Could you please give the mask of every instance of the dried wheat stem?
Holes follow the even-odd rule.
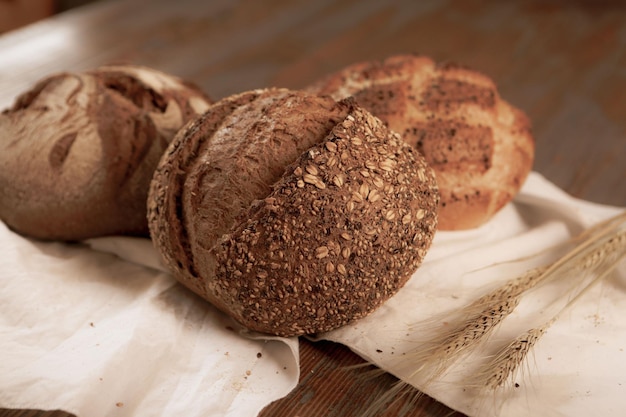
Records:
[[[502,286],[489,292],[461,310],[461,314],[464,318],[461,325],[455,327],[452,333],[463,333],[466,329],[470,334],[477,335],[475,328],[482,327],[488,332],[493,327],[489,324],[498,324],[519,303],[521,295],[545,281],[557,275],[555,272],[560,269],[572,269],[580,271],[588,270],[596,266],[610,255],[617,252],[626,246],[626,231],[619,233],[619,227],[624,227],[626,224],[619,224],[626,221],[626,212],[607,220],[582,233],[588,240],[579,245],[563,257],[551,265],[539,267],[528,271],[523,275],[507,282]],[[453,345],[457,337],[447,337],[446,339]],[[571,262],[580,256],[581,262]],[[475,337],[460,337],[460,339],[475,339]],[[609,235],[608,239],[604,241],[600,239]],[[487,322],[486,326],[480,325]],[[595,238],[592,232],[596,232]]]
[[[457,324],[452,326],[450,330],[431,340],[428,347],[419,349],[409,354],[409,358],[413,364],[417,365],[412,375],[420,374],[427,379],[433,379],[440,375],[457,361],[462,358],[464,353],[469,352],[486,339],[497,327],[516,307],[521,299],[520,295],[526,290],[535,285],[545,268],[538,268],[527,272],[522,276],[512,280],[488,293],[464,308],[459,313],[460,319],[454,320]]]
[[[573,239],[579,241],[586,240],[592,238],[595,234],[596,236],[607,235],[611,235],[619,231],[626,228],[626,211],[624,211],[599,223],[585,230]]]
[[[413,375],[419,374],[431,380],[442,374],[466,354],[476,349],[478,345],[486,341],[502,321],[511,314],[518,305],[526,292],[535,288],[540,284],[560,279],[567,279],[571,275],[582,275],[582,278],[568,281],[569,289],[563,294],[570,294],[596,270],[608,264],[605,268],[606,274],[615,266],[613,260],[618,259],[626,253],[626,231],[620,231],[622,224],[610,219],[594,229],[596,233],[586,232],[587,238],[566,255],[550,265],[533,269],[495,289],[460,310],[459,314],[461,318],[450,330],[431,341],[430,347],[416,351],[409,357],[417,366]],[[515,342],[520,346],[532,347],[531,341],[543,334],[556,317],[536,329],[532,329]],[[524,350],[515,350],[516,346],[511,346],[509,354],[516,354],[510,358],[521,355]],[[600,273],[594,281],[602,279],[605,274]],[[499,370],[500,375],[508,375],[507,370]],[[574,299],[578,298],[587,288],[586,286]],[[497,369],[498,365],[492,364]]]
[[[626,255],[626,211],[590,228],[568,242],[577,244],[571,251],[552,264],[531,270],[521,276],[511,280],[458,311],[451,330],[432,340],[426,348],[422,348],[410,353],[409,360],[417,366],[412,376],[419,374],[422,378],[426,369],[430,370],[430,382],[447,370],[452,364],[486,340],[503,320],[515,309],[525,294],[541,284],[561,279],[569,285],[570,290],[563,293],[568,297],[584,282],[588,283],[564,304],[553,317],[541,325],[528,330],[511,342],[470,379],[478,384],[468,384],[468,388],[477,386],[494,390],[504,385],[516,371],[541,337],[558,318],[564,310],[575,302],[592,286],[605,278]],[[403,389],[409,385],[401,381],[378,400],[368,415],[375,415],[377,410],[381,410],[395,397],[407,394]],[[570,280],[571,275],[581,274],[587,278]],[[595,273],[590,283],[589,276]]]
[[[588,229],[572,240],[577,241],[583,241],[565,255],[549,266],[545,273],[546,275],[550,276],[557,270],[561,268],[566,268],[570,266],[581,266],[578,260],[581,256],[584,257],[585,252],[599,246],[601,251],[606,238],[610,240],[624,232],[622,229],[626,228],[626,212],[621,213],[602,222]],[[620,249],[618,245],[612,249]],[[587,255],[592,257],[592,254]]]
[[[562,307],[550,320],[538,327],[529,330],[517,338],[497,354],[493,361],[489,362],[482,373],[488,373],[485,381],[484,386],[490,389],[496,389],[504,384],[526,358],[527,354],[546,331],[560,316],[564,311],[578,300],[592,287],[599,282],[605,279],[626,256],[626,231],[606,240],[601,247],[582,259],[582,266],[589,268],[598,267],[600,271]],[[622,249],[621,253],[618,249]]]
[[[505,284],[489,292],[472,303],[466,308],[462,309],[466,312],[480,309],[484,312],[484,305],[488,306],[494,303],[498,303],[506,299],[513,299],[517,297],[540,282],[543,278],[548,267],[542,266],[528,271],[522,275],[506,282]]]
[[[419,391],[411,385],[401,380],[399,380],[393,384],[390,388],[381,395],[375,398],[371,404],[364,410],[359,410],[359,416],[364,417],[376,417],[380,415],[382,410],[388,410],[398,403],[403,399],[405,399],[405,404],[403,404],[403,408],[413,409],[422,399],[425,395],[420,391]]]
[[[526,292],[538,286],[538,284],[565,276],[571,273],[590,273],[604,261],[610,260],[615,254],[619,255],[621,250],[626,249],[626,231],[611,237],[605,237],[606,233],[599,235],[606,240],[599,242],[585,242],[584,250],[574,250],[579,259],[570,254],[566,255],[568,262],[562,262],[558,261],[551,265],[533,269],[520,276],[489,292],[461,310],[460,314],[463,318],[449,331],[432,341],[430,348],[424,349],[412,355],[414,363],[422,363],[417,368],[415,374],[422,372],[426,369],[431,371],[430,379],[441,374],[465,354],[473,349],[480,343],[485,342],[497,327],[517,306]],[[578,284],[581,280],[571,283],[572,287]]]

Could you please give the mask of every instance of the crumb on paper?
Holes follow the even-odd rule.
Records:
[[[250,376],[251,375],[251,371],[250,370],[246,370],[246,372],[245,372],[247,376]]]
[[[89,324],[91,327],[95,327],[95,326],[94,322],[90,322]]]
[[[585,317],[593,322],[594,327],[597,327],[603,324],[605,321],[604,317],[596,313]]]
[[[260,352],[259,351],[256,355],[257,358],[261,358],[262,357],[262,353]]]
[[[124,403],[122,402],[118,402],[114,405],[116,405],[116,407],[123,407],[124,405]]]

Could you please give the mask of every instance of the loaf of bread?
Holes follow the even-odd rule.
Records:
[[[386,128],[383,123],[349,99],[338,102],[332,99],[283,89],[269,89],[244,92],[218,101],[203,115],[180,131],[164,154],[151,183],[148,210],[152,238],[165,263],[180,282],[252,330],[283,336],[289,336],[329,331],[370,313],[401,288],[421,263],[436,230],[438,195],[434,174],[419,153]]]
[[[36,238],[69,241],[114,234],[148,235],[146,200],[150,181],[160,157],[175,134],[187,122],[209,108],[210,99],[197,88],[173,76],[148,68],[136,66],[108,66],[80,73],[63,73],[47,77],[17,99],[14,105],[0,114],[0,219],[17,232]]]
[[[534,156],[534,142],[527,117],[500,97],[493,81],[478,72],[448,64],[438,65],[429,57],[410,55],[392,56],[381,62],[366,62],[353,64],[326,77],[305,89],[310,92],[329,95],[338,100],[351,96],[362,106],[385,122],[391,130],[398,132],[405,141],[422,153],[428,163],[435,171],[441,195],[438,226],[440,230],[456,230],[473,228],[483,224],[516,195],[532,167]]]

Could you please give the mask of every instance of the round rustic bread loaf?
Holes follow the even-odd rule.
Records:
[[[358,103],[385,122],[390,129],[399,133],[405,141],[420,151],[435,171],[441,195],[438,224],[439,230],[454,230],[474,228],[484,223],[516,195],[532,167],[534,156],[534,142],[527,117],[500,97],[492,80],[478,72],[448,64],[436,65],[429,57],[409,55],[392,56],[381,62],[356,63],[328,76],[308,87],[307,91],[322,94],[327,94],[338,100],[352,95]]]
[[[150,180],[162,153],[182,125],[208,108],[210,101],[199,89],[175,77],[149,68],[128,65],[103,67],[81,73],[63,73],[47,77],[17,99],[14,105],[0,114],[0,219],[16,231],[35,238],[57,240],[76,240],[112,234],[148,235],[146,203]]]
[[[433,172],[418,153],[385,127],[382,122],[350,100],[338,102],[332,99],[283,89],[269,89],[245,92],[221,100],[179,132],[162,158],[150,188],[149,221],[152,238],[165,263],[179,281],[250,329],[283,337],[331,330],[370,313],[402,287],[421,262],[435,233],[438,192]]]

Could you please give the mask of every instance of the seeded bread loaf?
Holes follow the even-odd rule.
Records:
[[[17,232],[41,239],[74,240],[113,234],[148,235],[146,204],[149,183],[160,156],[182,125],[208,108],[210,101],[199,89],[177,78],[149,68],[134,66],[108,66],[81,73],[62,73],[45,78],[17,99],[14,105],[0,114],[0,219]]]
[[[422,153],[435,172],[441,195],[439,214],[439,230],[454,230],[474,228],[484,223],[517,194],[531,169],[534,157],[534,143],[528,118],[520,111],[501,99],[492,80],[478,72],[452,65],[437,65],[429,57],[409,55],[392,56],[381,62],[356,63],[328,76],[308,87],[307,91],[319,94],[327,94],[338,100],[352,95],[358,103],[385,122],[389,128],[401,134],[404,140]]]
[[[152,238],[165,263],[179,281],[252,330],[284,336],[327,331],[369,314],[402,287],[421,262],[435,233],[438,193],[433,173],[419,153],[393,134],[376,118],[350,100],[336,102],[330,98],[281,89],[266,89],[246,92],[220,100],[203,115],[180,131],[162,158],[150,187],[149,220]]]

